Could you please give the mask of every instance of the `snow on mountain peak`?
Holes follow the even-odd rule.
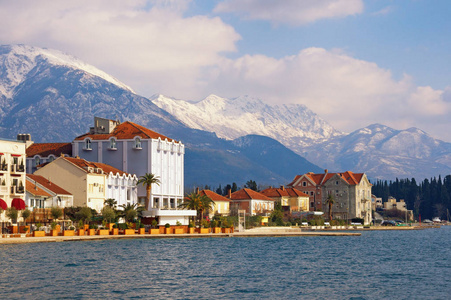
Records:
[[[0,60],[1,64],[0,75],[0,93],[4,95],[8,98],[11,98],[15,88],[24,80],[29,72],[37,65],[40,60],[44,60],[53,65],[64,66],[82,70],[94,76],[99,77],[128,91],[133,92],[133,90],[110,75],[100,70],[93,66],[88,64],[73,56],[69,55],[57,50],[47,49],[24,45],[0,45]]]

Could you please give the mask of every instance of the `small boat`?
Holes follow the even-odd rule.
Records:
[[[435,223],[440,223],[441,221],[442,220],[438,217],[435,217],[435,219],[434,217],[432,221]]]

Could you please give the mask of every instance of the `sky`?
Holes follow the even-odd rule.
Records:
[[[113,0],[0,0],[0,44],[23,44],[60,50],[77,57],[112,75],[142,96],[158,94],[190,101],[199,101],[211,94],[229,98],[250,95],[271,104],[304,104],[339,130],[350,132],[374,123],[379,123],[398,129],[417,127],[437,138],[451,142],[451,33],[451,0],[222,0],[177,1]]]

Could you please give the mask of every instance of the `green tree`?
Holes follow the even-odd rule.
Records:
[[[55,220],[59,218],[63,215],[63,212],[61,208],[57,207],[51,207],[51,215],[53,218]]]
[[[200,221],[202,221],[204,212],[207,211],[213,207],[214,203],[209,197],[196,193],[191,193],[185,197],[183,203],[179,205],[180,208],[184,208],[188,209],[195,210],[200,214]]]
[[[146,198],[145,209],[148,210],[150,201],[152,184],[155,184],[160,185],[160,181],[159,177],[154,174],[150,173],[146,173],[145,175],[141,176],[140,177],[137,183],[138,185],[141,184],[146,187]]]
[[[6,210],[6,216],[10,219],[13,224],[17,223],[18,215],[18,211],[15,207],[11,207]]]
[[[103,219],[108,221],[108,223],[112,223],[110,222],[115,219],[116,215],[116,214],[115,210],[111,207],[107,205],[102,208],[101,212]]]
[[[258,190],[257,183],[255,181],[251,180],[247,181],[244,187],[256,191]]]
[[[126,222],[132,222],[137,218],[139,213],[142,209],[141,209],[137,206],[139,205],[135,203],[133,204],[129,204],[123,205],[125,204],[118,206],[123,209],[117,211],[117,215],[120,217],[124,218]]]
[[[329,194],[327,197],[326,201],[324,202],[328,205],[329,211],[329,220],[332,221],[332,209],[334,202],[335,204],[334,198],[332,194]]]
[[[24,210],[23,210],[21,214],[23,218],[25,224],[26,224],[26,220],[29,216],[30,218],[31,212],[28,208]]]
[[[92,212],[91,208],[87,207],[82,207],[79,211],[75,213],[75,217],[79,220],[82,220],[84,224],[88,223],[89,221],[92,217]]]
[[[115,209],[117,205],[117,201],[116,200],[112,198],[109,198],[104,201],[104,205],[109,207]]]

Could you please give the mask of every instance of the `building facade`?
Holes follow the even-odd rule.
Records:
[[[26,146],[26,141],[16,140],[18,141],[1,139],[0,142],[0,206],[3,211],[0,215],[0,221],[5,222],[9,221],[6,217],[6,209],[10,207],[16,207],[16,209],[21,210],[25,208],[25,189],[26,179],[25,175],[26,161],[26,156],[25,152]]]
[[[210,218],[214,216],[215,215],[228,216],[230,213],[230,204],[231,200],[210,190],[202,190],[198,193],[201,195],[207,196],[209,198],[214,202],[212,211],[210,209],[209,216]]]
[[[244,188],[228,195],[228,197],[231,201],[231,209],[238,211],[239,210],[244,210],[248,216],[252,216],[259,215],[264,216],[268,216],[274,209],[274,200],[258,192],[254,191],[250,189]]]
[[[45,177],[34,174],[26,174],[26,204],[30,210],[37,208],[43,208],[58,207],[62,208],[71,207],[74,205],[73,200],[73,195],[69,192],[54,183],[50,181]]]
[[[72,157],[72,143],[33,143],[27,147],[26,151],[27,159],[27,165],[26,172],[30,174],[34,173],[40,165],[54,161],[57,157],[63,156]]]
[[[329,173],[326,169],[324,174],[319,174],[309,173],[302,175],[298,175],[289,185],[309,194],[311,204],[313,201],[317,211],[319,206],[323,212],[328,213],[329,207],[327,200],[328,196],[332,195],[334,202],[332,209],[333,218],[339,219],[350,220],[356,218],[362,218],[365,225],[371,223],[372,219],[371,190],[371,184],[364,173],[355,173],[348,171],[341,173]]]
[[[262,194],[276,201],[277,202],[281,203],[282,208],[287,208],[283,210],[287,210],[291,212],[309,211],[309,195],[306,194],[294,188],[285,188],[283,185],[279,188],[268,188],[259,192]]]

